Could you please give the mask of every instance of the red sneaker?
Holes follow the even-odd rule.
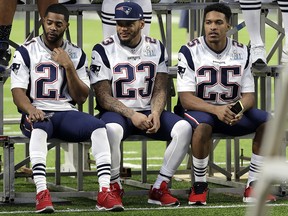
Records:
[[[252,182],[250,182],[249,186],[245,189],[243,198],[243,202],[246,203],[254,203],[256,202],[256,198],[252,196],[253,191],[253,187],[255,183],[254,181]],[[269,202],[274,202],[276,201],[276,197],[270,194],[268,194],[266,200],[267,204]]]
[[[151,185],[151,188],[149,192],[149,196],[148,203],[153,204],[155,204],[163,206],[179,206],[180,204],[180,203],[177,198],[174,198],[171,194],[167,186],[167,182],[163,181],[161,184],[159,189],[153,188]]]
[[[190,192],[188,204],[191,205],[204,205],[208,204],[206,202],[208,190],[208,186],[207,182],[195,182],[192,187]]]
[[[116,193],[118,197],[119,196],[122,200],[124,193],[124,189],[120,189],[120,185],[116,182],[115,183],[111,183],[110,185],[110,189],[112,193]]]
[[[117,194],[110,191],[110,189],[106,188],[102,188],[102,190],[103,191],[99,192],[98,191],[97,202],[96,208],[100,211],[123,211],[124,209],[122,202],[121,197],[117,196]]]
[[[47,189],[40,192],[36,195],[36,212],[39,213],[53,213],[54,211],[53,205],[51,201],[51,197],[48,189]]]

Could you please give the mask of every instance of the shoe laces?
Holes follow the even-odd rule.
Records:
[[[102,189],[102,191],[104,194],[104,199],[106,200],[107,198],[107,201],[116,199],[116,197],[114,193],[110,190],[109,189],[105,190]]]
[[[37,195],[37,200],[39,201],[43,200],[47,200],[50,196],[50,195],[47,191],[48,190],[43,191],[41,194],[41,191],[38,197]]]

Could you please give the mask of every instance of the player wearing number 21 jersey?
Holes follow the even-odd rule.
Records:
[[[208,103],[217,104],[228,104],[236,101],[241,98],[241,93],[254,92],[254,79],[251,70],[251,66],[249,63],[249,53],[247,47],[227,37],[227,44],[225,49],[221,53],[217,53],[210,49],[205,42],[204,36],[202,36],[189,42],[180,49],[178,59],[178,73],[177,86],[178,92],[187,91],[196,92],[196,96],[202,99]]]
[[[27,41],[16,50],[11,67],[11,89],[13,101],[22,115],[20,126],[23,134],[29,138],[29,153],[33,175],[37,193],[36,198],[36,213],[52,213],[54,210],[49,190],[47,189],[46,174],[47,143],[49,139],[54,138],[60,139],[67,142],[80,142],[91,140],[92,146],[92,153],[96,162],[99,187],[98,198],[103,196],[102,203],[105,203],[103,210],[124,210],[121,201],[114,195],[110,191],[110,178],[111,160],[110,147],[106,128],[104,122],[85,112],[78,111],[76,105],[81,106],[86,100],[89,94],[90,85],[90,81],[88,73],[88,63],[86,55],[83,50],[63,38],[65,32],[69,26],[69,10],[62,4],[52,4],[47,9],[42,23],[43,33],[39,36]]]
[[[69,110],[77,110],[76,105],[69,94],[67,86],[67,81],[64,68],[51,59],[52,51],[47,48],[40,35],[27,42],[16,50],[11,68],[14,73],[10,74],[13,77],[12,88],[21,88],[28,89],[27,93],[32,101],[32,104],[39,109],[44,110],[60,111]],[[77,74],[79,78],[83,82],[89,87],[90,83],[89,77],[87,71],[87,61],[86,54],[78,47],[66,40],[64,40],[62,47],[68,54],[76,69]]]

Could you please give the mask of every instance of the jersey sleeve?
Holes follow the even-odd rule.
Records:
[[[22,46],[15,51],[14,56],[12,63],[10,67],[11,71],[11,89],[16,88],[20,88],[27,89],[29,84],[30,70],[29,66],[30,62],[28,51]]]
[[[168,73],[168,56],[167,51],[163,44],[160,41],[160,45],[161,55],[159,60],[158,71],[156,72],[167,73]]]
[[[187,46],[182,46],[178,54],[178,58],[177,77],[177,91],[180,92],[195,92],[196,90],[196,84],[195,73],[192,66],[192,58],[191,53]]]
[[[90,69],[90,78],[91,84],[94,84],[100,81],[105,80],[111,80],[112,78],[110,66],[109,61],[104,48],[102,45],[98,44],[93,48],[92,53]]]
[[[80,49],[82,53],[81,52],[81,56],[79,60],[78,66],[76,67],[76,71],[78,76],[81,81],[83,81],[90,89],[90,82],[88,74],[88,62],[87,57],[83,50],[81,49]]]

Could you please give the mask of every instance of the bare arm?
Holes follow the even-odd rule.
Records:
[[[147,116],[141,113],[137,112],[130,108],[126,106],[121,102],[114,98],[111,91],[112,90],[110,82],[107,80],[103,80],[93,85],[94,92],[98,102],[103,108],[109,111],[116,112],[130,119],[131,119],[132,123],[138,128],[142,130],[146,130],[150,128],[152,126],[150,122],[148,121]]]
[[[255,94],[253,93],[243,93],[242,96],[241,100],[240,100],[244,108],[244,111],[248,110],[254,107],[255,103]]]
[[[116,112],[128,118],[131,118],[135,112],[135,111],[127,107],[121,102],[112,96],[112,94],[111,90],[112,90],[110,82],[107,80],[103,80],[93,85],[94,91],[95,91],[95,95],[97,99],[99,104],[106,110]]]
[[[152,97],[151,102],[151,109],[152,113],[156,113],[160,116],[165,107],[167,100],[166,102],[167,96],[167,92],[168,78],[168,74],[164,73],[157,73],[156,80],[155,78],[155,83]]]
[[[43,121],[45,113],[41,110],[38,109],[32,105],[29,99],[26,95],[26,90],[21,88],[13,88],[12,91],[13,100],[16,106],[22,111],[28,114],[28,117],[31,122],[36,121]]]
[[[65,68],[67,80],[68,90],[70,95],[74,101],[78,104],[83,104],[86,100],[88,96],[89,92],[89,88],[85,83],[80,80],[78,76],[75,68],[70,58],[66,52],[61,48],[56,48],[53,50],[52,59],[55,61]]]
[[[230,124],[235,117],[236,115],[230,110],[231,106],[230,104],[226,105],[214,105],[206,102],[202,99],[196,96],[194,92],[180,92],[179,95],[181,103],[184,109],[191,110],[195,110],[210,113],[216,115],[218,118],[220,120],[227,124]]]
[[[157,75],[155,79],[155,83],[153,91],[153,93],[151,101],[151,113],[148,117],[149,122],[151,122],[152,127],[148,129],[147,133],[155,133],[159,130],[160,126],[160,116],[164,109],[166,104],[167,94],[168,74],[164,73],[157,73]]]

